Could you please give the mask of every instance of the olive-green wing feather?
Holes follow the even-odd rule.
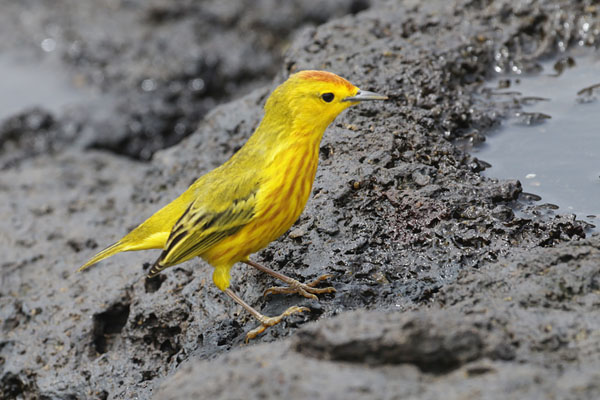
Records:
[[[233,190],[208,194],[194,200],[173,227],[164,249],[162,253],[153,266],[148,275],[151,278],[167,267],[183,262],[200,255],[226,237],[235,233],[252,220],[255,212],[257,185],[242,185],[246,187],[238,186]],[[216,199],[221,208],[217,210],[206,205],[210,202],[208,198]]]

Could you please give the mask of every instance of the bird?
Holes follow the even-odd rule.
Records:
[[[295,293],[315,300],[319,294],[336,292],[334,287],[318,288],[319,283],[332,277],[327,273],[307,285],[251,260],[248,256],[259,251],[286,232],[300,216],[310,195],[318,166],[320,143],[326,129],[342,111],[363,101],[386,100],[387,96],[358,88],[345,79],[331,72],[314,70],[304,70],[293,74],[273,91],[265,103],[263,119],[244,145],[225,163],[200,177],[185,191],[115,243],[96,254],[78,269],[81,271],[119,252],[153,249],[163,249],[151,268],[147,277],[154,277],[166,268],[200,257],[214,268],[212,278],[217,287],[257,319],[260,325],[246,334],[246,342],[293,314],[309,311],[307,307],[291,306],[279,316],[271,317],[265,316],[241,299],[230,287],[230,270],[238,261],[247,264],[284,282],[288,286],[268,288],[264,294]]]

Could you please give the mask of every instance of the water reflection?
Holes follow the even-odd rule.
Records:
[[[25,59],[3,55],[0,59],[0,120],[29,108],[38,107],[57,113],[70,104],[75,104],[90,97],[90,93],[77,86],[75,82],[56,64],[49,60],[35,62]]]
[[[499,130],[488,136],[486,142],[472,149],[477,157],[493,165],[483,173],[491,177],[520,179],[523,190],[541,196],[541,202],[559,205],[558,213],[575,213],[579,219],[586,220],[600,227],[600,101],[596,100],[600,92],[600,53],[588,54],[583,56],[566,57],[543,64],[543,72],[533,76],[501,77],[491,84],[486,93],[497,101],[513,102],[522,106]]]

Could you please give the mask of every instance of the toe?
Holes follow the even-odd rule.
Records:
[[[250,342],[248,341],[255,338],[259,335],[266,330],[267,326],[266,326],[263,324],[261,324],[261,325],[248,332],[246,335],[245,343],[246,343]]]
[[[259,318],[261,325],[255,328],[247,333],[245,342],[248,343],[250,340],[255,338],[262,333],[268,328],[273,326],[281,322],[283,318],[294,314],[310,311],[308,307],[294,306],[290,307],[280,315],[275,317],[271,317],[261,316],[263,318]]]
[[[318,298],[316,295],[316,294],[306,291],[305,289],[300,287],[297,291],[297,293],[307,298],[315,300],[318,300]]]
[[[333,277],[333,275],[331,274],[326,274],[319,277],[313,281],[307,284],[306,285],[310,287],[314,287],[318,285],[321,282],[325,280],[327,280]]]

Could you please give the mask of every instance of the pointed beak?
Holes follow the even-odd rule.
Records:
[[[374,92],[363,90],[359,90],[356,94],[356,95],[344,98],[342,101],[346,101],[355,102],[370,100],[387,100],[388,98],[387,96],[379,94]]]

